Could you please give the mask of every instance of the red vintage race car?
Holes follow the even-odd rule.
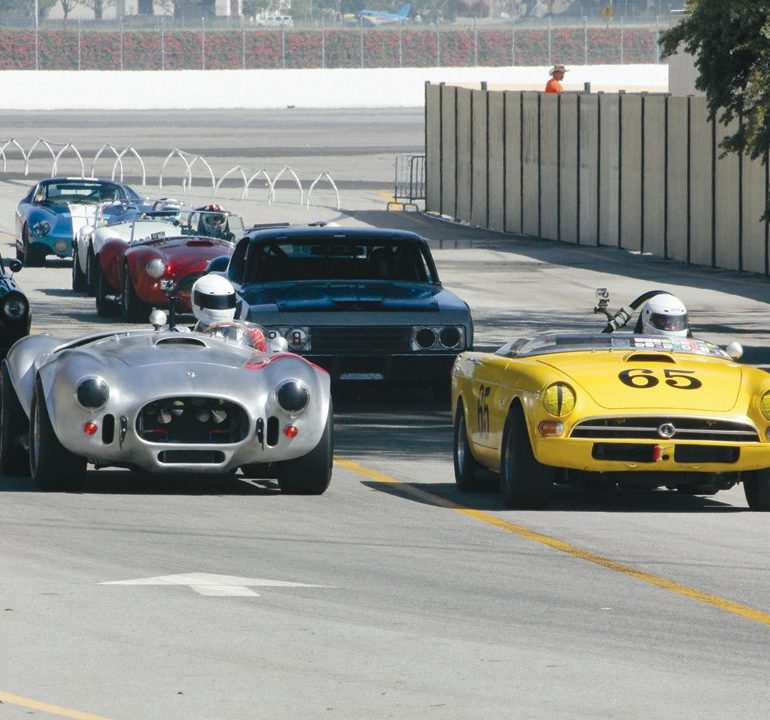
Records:
[[[135,242],[128,243],[119,239],[106,241],[99,255],[95,289],[97,313],[102,317],[115,316],[119,311],[126,322],[146,322],[153,307],[163,308],[168,306],[168,299],[162,288],[163,281],[171,280],[176,285],[187,279],[183,286],[192,287],[191,277],[203,275],[213,258],[232,255],[233,245],[228,239],[201,236],[180,235],[176,236],[152,237]],[[180,292],[176,308],[182,313],[191,311],[189,290]]]

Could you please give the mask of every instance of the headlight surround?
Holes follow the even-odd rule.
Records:
[[[145,268],[146,272],[151,278],[156,279],[162,278],[166,271],[166,263],[160,258],[155,258],[146,263]]]
[[[103,378],[95,376],[90,376],[80,380],[77,384],[76,389],[76,397],[79,404],[83,407],[90,410],[101,408],[107,403],[110,394],[109,387]]]
[[[412,326],[412,351],[434,351],[461,350],[465,348],[465,330],[463,326],[452,325],[448,326]]]
[[[2,314],[5,319],[13,322],[22,320],[27,317],[29,309],[28,301],[21,293],[13,292],[7,295],[2,302],[1,307]]]
[[[759,405],[760,411],[762,415],[766,420],[770,420],[770,391],[766,391],[763,395],[760,400]]]
[[[32,225],[32,233],[38,237],[44,237],[49,234],[51,228],[50,223],[44,220],[40,220]]]
[[[306,408],[308,404],[310,395],[307,386],[301,381],[297,379],[287,379],[280,383],[276,390],[276,399],[281,408],[287,412],[292,413],[296,413],[300,412]]]
[[[576,403],[576,395],[573,389],[568,385],[561,382],[557,382],[546,388],[543,394],[543,405],[546,411],[551,415],[555,417],[564,417],[572,412]]]

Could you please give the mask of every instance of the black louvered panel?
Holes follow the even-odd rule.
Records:
[[[351,353],[372,354],[409,352],[411,348],[411,327],[395,326],[340,326],[311,327],[312,353],[347,354]]]

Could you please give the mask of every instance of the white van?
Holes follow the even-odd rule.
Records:
[[[256,26],[275,27],[281,26],[288,27],[293,27],[293,17],[286,15],[275,15],[271,16],[267,16],[263,18],[257,18],[255,22]]]

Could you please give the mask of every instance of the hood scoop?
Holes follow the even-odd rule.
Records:
[[[181,337],[165,337],[158,339],[155,343],[155,347],[166,346],[179,346],[208,347],[206,343],[200,338],[180,336]]]
[[[632,353],[624,358],[624,362],[666,363],[671,364],[676,364],[676,360],[669,355],[661,353]]]

